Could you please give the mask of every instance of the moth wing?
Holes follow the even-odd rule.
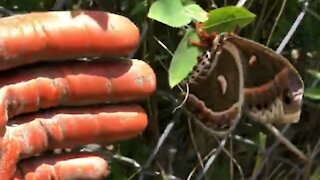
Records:
[[[231,35],[225,40],[232,43],[240,49],[244,57],[244,64],[246,71],[244,81],[245,105],[244,112],[250,117],[255,120],[258,121],[274,123],[291,123],[298,122],[300,117],[303,91],[304,91],[304,87],[303,82],[299,74],[296,70],[290,63],[288,60],[271,49],[263,45],[247,39]]]
[[[207,126],[214,128],[222,128],[229,125],[236,120],[240,118],[243,101],[243,70],[241,60],[241,54],[236,47],[231,43],[227,42],[212,51],[206,51],[201,58],[203,58],[193,71],[185,82],[188,83],[190,91],[186,105],[191,112]]]

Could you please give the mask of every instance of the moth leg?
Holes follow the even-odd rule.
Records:
[[[196,24],[195,22],[195,26],[196,34],[202,39],[208,39],[206,38],[210,37],[209,33],[205,31],[204,31],[202,27],[203,27],[203,24],[199,22],[197,22]]]
[[[201,48],[205,49],[209,48],[208,44],[198,41],[192,40],[190,40],[190,44],[191,44],[195,46],[201,47]]]
[[[193,40],[190,41],[192,45],[198,46],[205,49],[209,48],[209,46],[206,42],[206,38],[207,40],[210,35],[207,32],[203,30],[202,25],[202,23],[199,22],[195,23],[195,29],[196,33],[201,40],[199,41],[201,42]]]
[[[203,24],[199,22],[197,22],[196,24],[195,22],[195,27],[196,33],[199,37],[201,40],[200,44],[199,42],[194,42],[191,44],[204,48],[208,48],[212,46],[213,45],[212,41],[216,38],[217,34],[216,32],[212,32],[210,33],[204,30],[203,28]]]

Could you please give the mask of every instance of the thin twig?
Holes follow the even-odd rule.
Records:
[[[281,161],[282,164],[288,165],[292,167],[292,170],[293,168],[295,172],[299,174],[302,174],[302,170],[300,169],[298,164],[297,163],[292,161],[289,159],[284,158],[281,156],[273,155],[275,156],[273,156],[275,160]]]
[[[0,6],[0,13],[4,16],[11,16],[15,14],[11,11],[7,9],[2,6]]]
[[[127,57],[129,59],[133,58],[136,53],[140,47],[142,43],[146,39],[148,28],[148,27],[147,23],[143,23],[142,26],[142,31],[140,37],[139,42],[137,46]]]
[[[305,162],[307,162],[307,158],[308,159],[304,153],[302,152],[285,137],[280,133],[278,129],[273,126],[272,124],[268,123],[264,123],[265,127],[282,143],[290,150],[295,154],[302,160]]]
[[[264,17],[262,21],[262,24],[266,24],[272,14],[277,6],[278,6],[278,1],[276,2],[274,2],[271,7],[269,5],[268,10],[268,11]]]
[[[189,91],[189,86],[190,85],[186,84],[186,91],[185,96],[183,100],[178,106],[174,108],[173,112],[174,112],[178,109],[182,108],[184,104],[185,104],[188,99]],[[184,91],[182,90],[184,89],[180,88],[181,91]]]
[[[151,164],[159,150],[162,145],[167,138],[174,126],[176,121],[180,118],[181,111],[180,110],[176,110],[173,114],[173,116],[172,120],[168,124],[159,139],[155,147],[149,156],[146,162],[140,170],[147,169]],[[156,91],[156,94],[163,98],[163,99],[168,100],[172,103],[175,108],[178,103],[178,100],[174,97],[169,94],[162,91]],[[141,180],[145,177],[144,176],[143,170],[139,177],[139,180]]]
[[[319,21],[320,21],[320,15],[309,8],[305,9],[307,10],[307,12]]]
[[[189,174],[187,180],[190,180],[198,167],[200,164],[197,164]],[[203,159],[202,161],[204,161],[208,159],[210,157],[211,157],[212,154],[216,152],[216,149],[212,149]]]
[[[252,146],[253,146],[262,154],[266,153],[265,152],[265,149],[260,145],[249,139],[244,138],[238,135],[231,135],[231,137],[229,137],[233,140],[237,140],[236,141]]]
[[[310,157],[308,160],[309,160],[307,164],[304,169],[304,180],[307,180],[310,176],[311,169],[312,167],[313,161],[319,153],[320,149],[320,140],[318,140],[315,146],[313,151],[311,152]]]
[[[164,131],[160,137],[156,145],[156,146],[151,153],[148,158],[146,163],[143,165],[143,169],[147,169],[150,165],[151,163],[154,159],[160,148],[168,136],[172,129],[175,124],[175,121],[173,120],[169,122]],[[139,180],[142,180],[144,177],[144,173],[141,173],[139,177]],[[142,171],[142,168],[141,169]]]
[[[155,33],[154,24],[154,20],[150,18],[148,18],[146,19],[148,28],[147,35],[147,40],[145,41],[147,49],[149,59],[153,60],[154,58],[155,60],[156,53],[156,49],[155,42],[153,38],[153,37]],[[153,3],[155,1],[153,0],[147,0],[147,8],[149,9]]]
[[[116,155],[113,155],[113,158],[119,161],[124,162],[128,164],[130,164],[135,168],[141,168],[141,165],[136,161],[135,160],[128,157],[122,156],[118,154],[114,154]]]
[[[202,169],[203,171],[204,165],[202,159],[195,141],[194,134],[191,126],[191,122],[189,118],[188,120],[188,125],[191,141],[193,146],[196,152],[196,153],[200,166]]]
[[[282,165],[283,167],[283,163],[281,163],[277,164],[274,168],[273,167],[271,173],[267,175],[269,176],[266,177],[266,179],[272,179],[272,176],[276,175],[277,171],[281,168]],[[276,179],[275,177],[274,179]]]
[[[202,172],[200,172],[196,178],[196,180],[200,180],[203,179],[203,175],[204,177],[206,173],[211,166],[213,162],[214,162],[216,158],[220,153],[225,145],[228,139],[228,138],[227,134],[223,139],[219,145],[218,149],[217,147],[216,153],[211,156],[207,162]]]
[[[267,8],[267,4],[268,0],[264,0],[263,8],[262,9],[260,14],[259,15],[259,19],[257,20],[256,27],[255,27],[251,37],[251,39],[255,40],[256,38],[256,34],[257,36],[258,31],[260,31],[262,23],[262,20],[265,15]]]
[[[165,44],[161,41],[155,36],[153,36],[154,38],[158,43],[161,47],[163,47],[172,57],[174,55]]]
[[[303,2],[304,7],[302,11],[301,13],[300,11],[300,13],[296,19],[294,23],[285,37],[282,41],[278,48],[277,48],[276,52],[279,53],[282,51],[289,41],[294,33],[301,22],[305,14],[309,4],[309,1],[307,0],[304,4]]]
[[[236,6],[241,7],[245,5],[243,4],[245,4],[247,0],[239,0],[236,5]]]
[[[222,140],[219,145],[215,154],[210,157],[205,166],[202,172],[199,173],[196,179],[197,180],[201,180],[208,170],[212,164],[215,160],[218,155],[223,149],[229,137],[229,136],[233,131],[236,127],[236,126],[238,123],[239,119],[236,119],[222,139]]]
[[[270,42],[276,27],[278,24],[281,16],[284,10],[285,5],[287,0],[283,0],[283,2],[280,9],[278,16],[276,18],[275,23],[274,23],[270,33],[268,39],[266,43],[266,47],[267,45],[268,47]]]
[[[260,165],[253,174],[251,178],[249,179],[254,180],[256,180],[258,176],[262,170],[264,166],[268,161],[267,155],[268,157],[274,149],[279,145],[279,140],[277,139],[264,155],[264,157],[261,163],[260,164]],[[291,125],[287,125],[282,129],[281,134],[283,134],[287,131],[290,126]]]
[[[228,150],[223,147],[223,150],[226,154],[231,160],[233,163],[237,168],[240,174],[241,180],[242,180],[246,179],[244,178],[244,174],[242,169],[240,165],[237,161],[231,154]],[[230,178],[233,179],[235,178]]]
[[[57,0],[52,8],[52,10],[62,10],[62,9],[65,4],[65,1],[67,0]]]
[[[249,10],[252,6],[254,2],[254,0],[251,0],[246,6]]]
[[[71,150],[74,152],[84,152],[97,153],[102,155],[107,158],[114,159],[118,161],[124,162],[124,163],[132,165],[133,167],[137,169],[141,167],[141,165],[136,161],[135,160],[128,157],[123,156],[119,154],[114,154],[106,149],[106,148],[98,144],[89,144],[79,147],[80,149],[75,148]]]

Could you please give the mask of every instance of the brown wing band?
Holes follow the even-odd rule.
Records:
[[[209,55],[212,57],[208,58],[204,58],[194,69],[194,73],[193,71],[187,79],[179,85],[185,86],[188,82],[190,89],[190,93],[186,102],[187,109],[191,111],[197,118],[203,122],[206,126],[214,128],[223,128],[228,126],[236,120],[240,118],[241,114],[241,110],[243,102],[243,72],[241,58],[241,53],[236,46],[229,42],[225,42],[222,46],[219,46],[217,50],[215,48]],[[215,99],[216,97],[207,96],[203,96],[203,92],[202,94],[201,91],[213,91],[213,89],[207,89],[207,85],[206,81],[208,78],[212,78],[211,75],[218,61],[223,61],[224,59],[220,56],[222,51],[228,51],[231,55],[236,65],[239,72],[234,78],[239,80],[239,91],[233,93],[238,93],[238,99],[228,107],[221,110],[213,111],[215,110],[210,109],[214,107],[207,107],[206,102],[211,99]],[[203,97],[200,99],[194,94],[201,94]],[[182,93],[182,97],[186,95],[185,93]],[[219,104],[214,105],[219,107]],[[193,91],[197,90],[197,92]]]
[[[241,114],[241,105],[237,104],[235,104],[231,107],[230,108],[223,111],[218,112],[214,112],[210,109],[206,107],[204,102],[196,97],[195,95],[191,94],[189,94],[188,99],[185,104],[188,110],[193,113],[196,117],[198,119],[202,121],[206,126],[214,128],[223,128],[230,125],[235,120],[240,118]],[[182,93],[182,97],[183,96],[187,95],[184,93]]]
[[[255,105],[259,105],[266,106],[274,102],[276,98],[279,98],[286,89],[290,83],[289,84],[288,79],[289,73],[291,73],[290,69],[286,67],[287,68],[283,68],[280,72],[275,75],[274,79],[273,79],[266,83],[257,87],[244,88],[245,100],[245,104],[249,106]]]

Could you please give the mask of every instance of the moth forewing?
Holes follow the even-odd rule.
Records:
[[[227,126],[239,119],[241,115],[243,102],[243,89],[244,85],[242,59],[241,53],[236,46],[231,43],[227,42],[220,45],[215,44],[212,48],[203,53],[201,62],[195,67],[193,71],[184,83],[188,83],[190,88],[190,94],[186,104],[187,108],[203,123],[212,128],[219,128]]]

